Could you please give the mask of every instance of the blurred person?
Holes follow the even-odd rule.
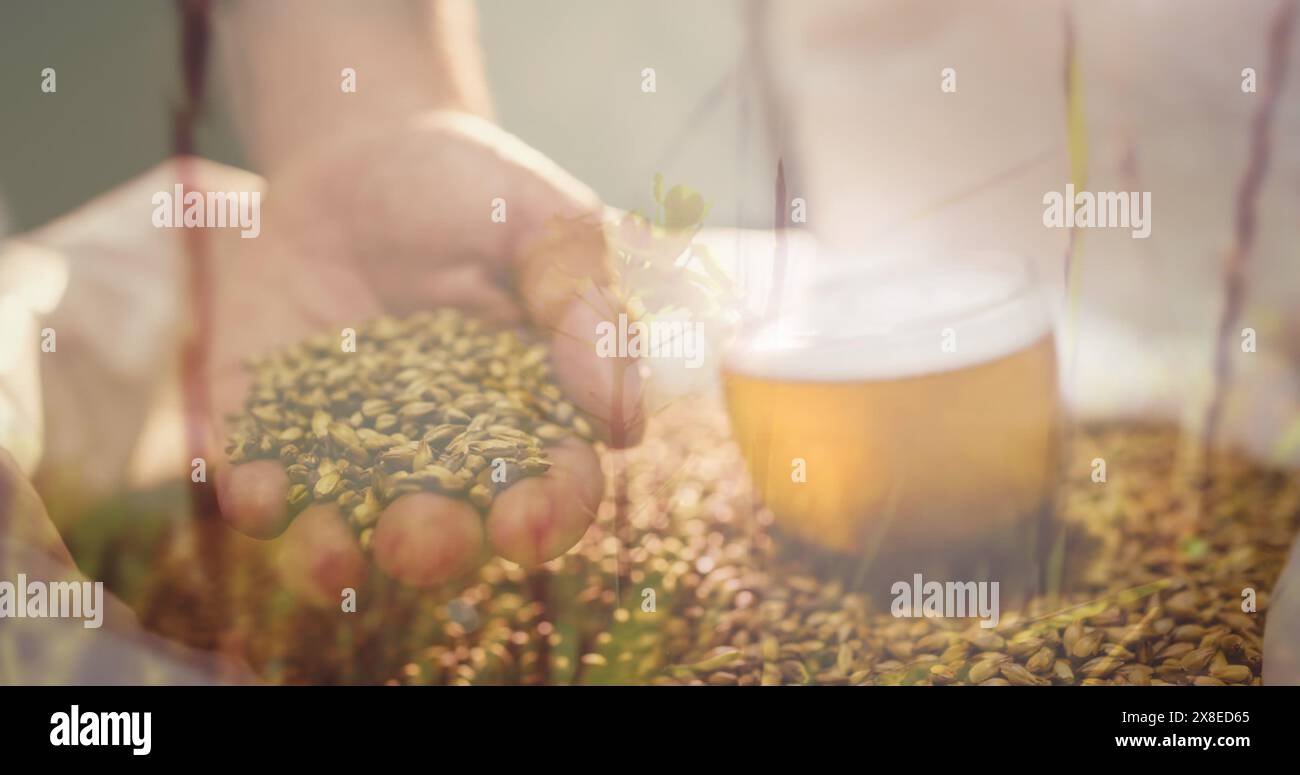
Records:
[[[154,192],[174,190],[266,192],[261,235],[244,241],[235,230],[205,230],[200,237],[209,253],[211,318],[204,375],[211,383],[213,431],[205,446],[225,520],[250,537],[276,540],[285,582],[311,601],[337,604],[342,590],[365,582],[367,561],[334,505],[308,508],[290,525],[285,500],[288,481],[278,462],[223,466],[224,417],[242,404],[247,384],[241,360],[331,326],[450,305],[500,324],[536,326],[549,334],[557,380],[610,444],[636,443],[639,374],[629,369],[619,410],[611,412],[614,363],[595,356],[596,324],[617,314],[603,288],[610,282],[601,228],[602,208],[595,195],[537,152],[490,122],[471,4],[457,0],[371,4],[287,1],[268,4],[237,2],[216,5],[217,42],[249,154],[266,178],[192,158],[175,159],[8,245],[0,266],[6,310],[25,341],[6,340],[7,366],[0,375],[0,445],[18,456],[4,466],[5,570],[27,566],[37,536],[47,561],[31,570],[50,579],[77,572],[27,477],[74,506],[127,487],[145,445],[142,435],[163,374],[173,372],[193,310],[186,290],[188,230],[158,230],[152,220]],[[427,493],[399,501],[381,516],[374,559],[387,574],[415,586],[441,583],[473,567],[490,550],[529,566],[560,555],[583,535],[605,490],[599,461],[591,445],[568,439],[548,451],[554,465],[546,474],[520,482],[499,495],[485,521],[465,502]],[[190,460],[175,433],[148,466],[188,476]],[[50,620],[40,631],[80,639],[80,622]],[[72,673],[65,681],[131,681],[130,673]],[[355,92],[341,91],[339,61],[354,69],[360,82]],[[496,197],[509,208],[503,224],[490,219]],[[38,352],[42,332],[57,335],[54,351]]]
[[[614,362],[595,356],[597,323],[618,318],[605,289],[612,281],[600,225],[603,211],[595,195],[538,153],[484,118],[490,111],[470,4],[456,0],[365,5],[331,0],[327,2],[232,3],[217,13],[218,43],[248,154],[268,178],[263,232],[257,239],[224,239],[217,252],[212,373],[217,418],[241,406],[248,380],[239,362],[249,355],[343,323],[449,304],[499,323],[532,325],[549,332],[557,379],[579,408],[620,425],[602,434],[617,445],[635,440],[637,383],[624,386],[625,405],[615,408]],[[549,451],[555,466],[545,475],[512,485],[494,504],[482,530],[477,512],[465,501],[426,493],[389,506],[376,527],[374,558],[388,574],[414,584],[436,583],[463,572],[486,544],[507,558],[529,566],[557,556],[575,544],[589,525],[604,488],[598,459],[589,445],[570,440]],[[288,530],[293,545],[314,549],[289,555],[299,574],[313,576],[334,592],[359,580],[364,567],[361,551],[334,506],[309,507]],[[277,461],[248,463],[218,474],[222,513],[249,536],[272,537],[285,530],[288,480]],[[356,75],[355,92],[343,91],[344,67]],[[494,199],[506,205],[504,223],[492,221]]]
[[[472,21],[464,4],[370,4],[362,12],[345,3],[236,3],[217,4],[218,45],[250,157],[268,179],[263,236],[245,243],[214,233],[216,304],[213,375],[216,408],[233,409],[242,397],[237,358],[354,315],[455,302],[485,315],[497,309],[505,320],[562,321],[523,280],[548,261],[519,260],[547,217],[596,213],[595,197],[485,120],[490,110],[472,42]],[[811,193],[819,239],[832,253],[865,243],[932,249],[1011,238],[1058,275],[1069,235],[1041,228],[1039,198],[1068,180],[1070,161],[1065,135],[1066,4],[966,6],[842,2],[776,5],[777,61]],[[1158,4],[1129,16],[1115,3],[1072,5],[1075,45],[1087,94],[1092,188],[1154,190],[1158,216],[1151,240],[1091,231],[1076,257],[1082,314],[1071,406],[1083,416],[1153,416],[1185,420],[1209,369],[1220,251],[1231,240],[1232,200],[1256,102],[1238,88],[1242,65],[1259,66],[1275,2],[1255,2],[1232,8],[1199,2]],[[1241,414],[1227,422],[1224,434],[1256,451],[1269,449],[1295,407],[1294,366],[1263,352],[1236,381]],[[359,575],[363,562],[336,514],[316,512],[276,540],[301,549],[284,552],[324,596]],[[238,528],[254,536],[273,536],[285,527],[279,498],[284,483],[273,465],[221,473],[224,512]],[[1293,223],[1282,218],[1296,194],[1276,183],[1260,206],[1265,231],[1255,265],[1267,280],[1259,289],[1277,299],[1294,299],[1294,277],[1277,273]],[[1294,559],[1273,600],[1267,640],[1294,653],[1300,615]],[[50,409],[44,436],[50,443],[79,437],[64,411]],[[1266,654],[1270,682],[1300,682],[1295,660],[1275,659],[1275,645]],[[484,202],[499,195],[510,202],[510,226],[492,231]],[[507,188],[541,192],[551,205],[527,217]],[[111,403],[113,418],[87,410],[83,419],[100,424],[120,419],[133,404],[125,396]],[[1279,138],[1296,122],[1296,99],[1285,99],[1277,118]],[[570,254],[593,277],[603,276],[593,247]],[[437,503],[419,523],[459,518],[453,503]],[[391,557],[396,575],[429,582],[447,569],[420,574]],[[356,69],[357,93],[339,92],[340,69]],[[181,176],[171,169],[141,191],[165,190]],[[1279,144],[1275,165],[1295,165],[1294,144]],[[177,241],[164,264],[175,274],[184,261]],[[128,393],[151,382],[120,379],[110,385]],[[939,89],[947,67],[954,68],[955,92]],[[255,184],[225,180],[211,190],[240,190]],[[173,287],[176,309],[158,319],[174,321],[185,302]],[[572,392],[602,382],[576,378],[566,384]],[[989,46],[1011,32],[1024,46]],[[136,201],[130,221],[147,219],[148,208]],[[1219,54],[1207,58],[1200,43],[1211,37]],[[68,294],[79,284],[73,267]]]
[[[48,226],[6,241],[0,231],[0,313],[6,335],[0,342],[0,585],[6,585],[0,607],[0,684],[187,684],[254,680],[239,660],[184,648],[143,630],[134,613],[110,592],[81,573],[45,503],[28,477],[35,473],[49,485],[47,491],[74,510],[91,498],[128,486],[127,462],[158,375],[166,370],[174,322],[159,312],[174,316],[176,300],[166,291],[181,264],[166,232],[114,226],[132,209],[128,204],[166,178],[166,164]],[[52,602],[57,588],[75,594],[76,610],[66,611]],[[52,353],[31,342],[50,341]],[[248,180],[256,176],[223,168]],[[75,356],[54,359],[60,349]],[[45,592],[40,605],[31,600]]]

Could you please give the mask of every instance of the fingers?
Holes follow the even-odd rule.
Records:
[[[540,214],[534,217],[539,222],[530,226],[516,242],[511,255],[515,257],[515,273],[517,289],[532,320],[541,327],[552,327],[559,323],[575,300],[586,297],[589,304],[597,306],[606,317],[616,316],[618,309],[609,301],[614,298],[612,294],[603,295],[597,292],[609,288],[613,277],[603,228],[596,213],[586,217],[566,218],[550,214],[544,221]]]
[[[318,605],[338,604],[342,590],[358,588],[366,579],[367,562],[354,534],[335,504],[317,504],[304,509],[293,521],[284,534],[279,559],[283,580],[288,587],[302,598]]]
[[[232,527],[249,536],[262,539],[274,538],[284,531],[289,521],[287,502],[289,480],[279,460],[258,460],[217,470],[217,496],[222,516]]]
[[[553,466],[545,475],[523,479],[504,490],[494,501],[486,522],[486,530],[493,549],[504,558],[525,566],[533,566],[559,556],[574,546],[582,537],[594,518],[595,510],[600,501],[604,485],[598,457],[591,447],[573,438],[547,450]]]
[[[467,502],[432,493],[421,492],[400,497],[384,510],[375,529],[372,546],[375,562],[389,575],[409,585],[427,586],[453,579],[478,566],[484,559],[484,543],[481,519],[473,507]]]
[[[572,437],[547,450],[553,467],[543,476],[526,478],[505,489],[496,499],[485,521],[468,502],[432,493],[408,494],[391,503],[380,516],[372,542],[374,561],[386,574],[410,586],[429,586],[452,580],[482,564],[487,539],[496,553],[521,565],[532,566],[562,555],[580,540],[592,521],[605,487],[599,459],[591,446]],[[234,528],[254,537],[271,538],[283,532],[279,557],[284,581],[299,597],[321,606],[337,603],[342,589],[357,588],[365,582],[367,562],[354,533],[333,503],[309,506],[289,523],[284,498],[288,480],[276,461],[257,461],[230,468],[218,489],[226,518]]]
[[[644,427],[640,407],[643,386],[637,360],[600,347],[602,340],[616,343],[621,321],[627,321],[626,312],[610,287],[611,276],[603,230],[597,221],[570,220],[553,222],[545,233],[520,254],[519,289],[533,322],[549,332],[553,363],[559,385],[591,420],[598,437],[619,448],[638,443]]]

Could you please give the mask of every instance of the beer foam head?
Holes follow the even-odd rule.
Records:
[[[897,379],[947,371],[993,361],[1027,347],[1049,334],[1051,316],[1026,264],[1006,255],[981,253],[950,260],[911,260],[851,267],[833,266],[824,271],[786,312],[737,344],[727,356],[727,369],[753,376],[792,381],[833,381]]]

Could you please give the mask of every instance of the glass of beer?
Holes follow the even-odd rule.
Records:
[[[770,509],[782,536],[866,561],[901,558],[900,572],[1014,576],[1036,587],[1053,536],[1050,517],[1057,477],[1059,406],[1051,307],[1028,262],[1000,253],[971,253],[943,259],[923,259],[835,268],[787,313],[741,338],[724,359],[724,387],[733,432],[748,463],[757,494]]]

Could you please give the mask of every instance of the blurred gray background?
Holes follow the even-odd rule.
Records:
[[[589,184],[612,205],[648,211],[653,174],[663,172],[668,183],[690,184],[713,203],[710,224],[770,226],[773,165],[760,124],[761,106],[747,78],[739,88],[730,78],[741,58],[745,35],[745,0],[656,0],[478,0],[486,65],[499,121]],[[181,100],[177,17],[172,0],[117,0],[107,4],[78,0],[2,0],[0,6],[0,195],[7,204],[11,230],[35,227],[144,170],[170,154],[170,111]],[[199,127],[199,149],[205,157],[245,167],[217,82],[210,82],[209,112]],[[645,66],[657,69],[657,94],[642,94],[640,72]],[[57,70],[57,93],[44,95],[40,88],[42,67]]]

